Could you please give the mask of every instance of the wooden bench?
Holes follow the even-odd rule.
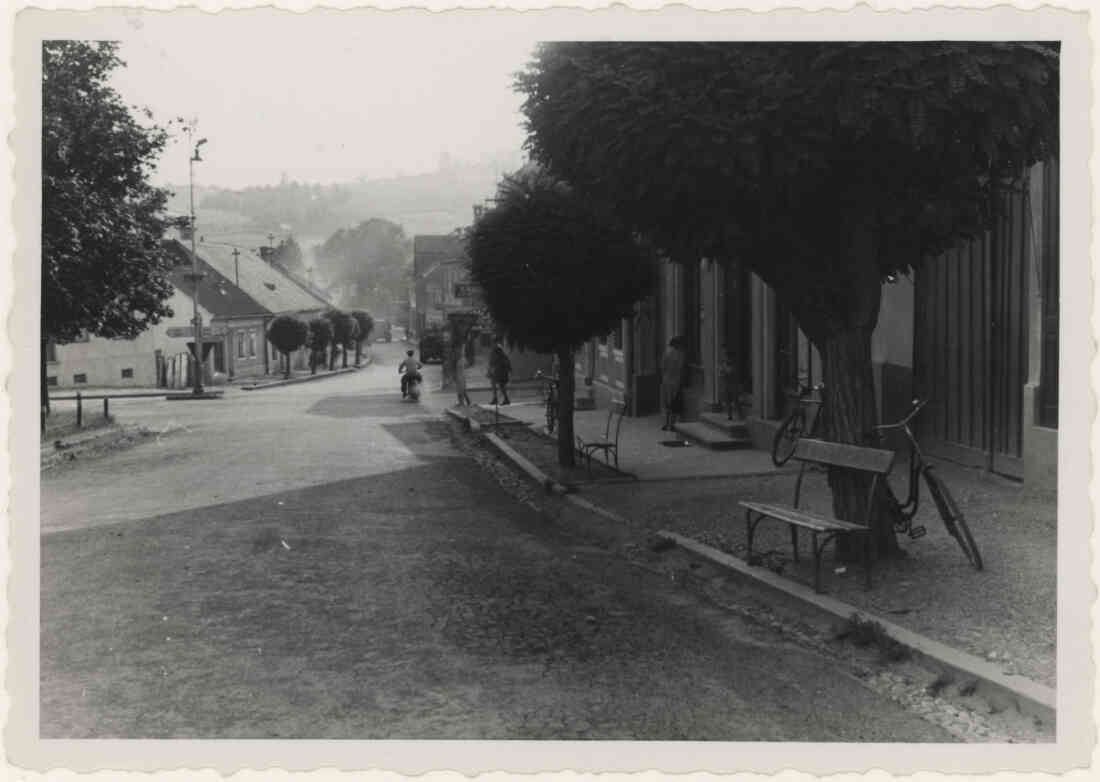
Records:
[[[620,430],[627,405],[627,399],[613,400],[610,404],[603,437],[599,439],[586,441],[579,435],[575,436],[578,453],[586,459],[589,473],[591,470],[591,463],[593,452],[603,451],[605,461],[610,465],[610,460],[613,455],[616,469],[618,468],[618,450]]]
[[[790,525],[794,561],[798,561],[798,528],[810,530],[815,563],[814,586],[815,592],[821,592],[821,556],[826,545],[840,534],[854,534],[863,536],[863,554],[865,573],[865,588],[871,588],[871,552],[872,538],[871,514],[874,496],[880,480],[890,472],[894,458],[894,451],[827,442],[803,437],[797,442],[793,458],[801,462],[792,505],[788,506],[746,501],[738,503],[746,509],[747,533],[747,556],[749,563],[753,565],[753,540],[756,526],[767,517]],[[818,514],[799,508],[802,483],[808,466],[813,464],[838,467],[872,474],[866,504],[867,514],[862,525]]]

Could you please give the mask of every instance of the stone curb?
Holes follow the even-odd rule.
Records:
[[[483,436],[500,452],[520,469],[549,493],[570,497],[567,487],[555,481],[532,463],[504,442],[499,436],[491,432],[484,432]],[[445,413],[455,419],[463,422],[470,432],[481,433],[483,429],[482,425],[472,418],[450,408],[446,408]]]
[[[565,486],[555,481],[524,457],[509,446],[497,435],[493,433],[486,433],[482,435],[507,458],[532,479],[544,487],[547,492],[559,495],[566,495],[568,490]]]
[[[831,622],[848,620],[854,615],[865,621],[877,622],[891,638],[909,648],[916,657],[938,672],[949,674],[958,682],[974,681],[979,693],[989,701],[1003,708],[1014,708],[1023,713],[1056,724],[1057,699],[1055,690],[1023,677],[1006,675],[996,665],[968,653],[953,648],[826,595],[818,594],[809,587],[782,577],[764,568],[750,566],[744,561],[687,537],[670,531],[661,530],[656,533],[658,537],[676,544],[694,555],[723,567],[741,578],[794,601],[798,606],[809,609],[822,618]],[[613,514],[601,513],[609,518],[615,518]]]
[[[372,363],[372,359],[368,358],[360,367],[351,367],[338,369],[324,374],[314,375],[269,382],[260,384],[239,386],[240,390],[251,391],[315,381],[358,371],[367,367]]]

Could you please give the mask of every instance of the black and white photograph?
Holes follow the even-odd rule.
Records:
[[[525,11],[95,9],[83,13],[24,9],[15,17],[10,425],[8,756],[17,767],[78,769],[236,768],[550,771],[1061,771],[1088,766],[1093,750],[1091,427],[1090,97],[1087,17],[1006,7],[912,17],[871,12],[730,16],[685,8]]]

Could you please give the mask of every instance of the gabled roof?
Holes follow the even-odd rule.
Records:
[[[272,314],[268,310],[210,265],[199,254],[197,263],[200,273],[206,275],[199,281],[198,292],[198,300],[201,306],[214,316],[226,318]],[[178,264],[169,274],[169,279],[176,288],[190,296],[193,289],[193,283],[187,276],[191,271],[191,254],[179,241],[171,240],[166,243],[168,249],[176,259]]]
[[[239,279],[239,287],[252,298],[273,314],[290,313],[325,309],[332,305],[318,296],[311,293],[288,277],[278,268],[266,262],[254,250],[240,249],[235,262],[233,245],[208,242],[203,242],[197,248],[198,255],[228,280]]]

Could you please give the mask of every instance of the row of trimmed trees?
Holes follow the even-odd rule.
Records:
[[[871,337],[878,320],[883,280],[906,273],[960,241],[980,235],[994,224],[998,191],[1019,186],[1030,165],[1058,154],[1059,44],[958,42],[760,43],[575,42],[541,44],[514,84],[523,99],[532,167],[503,182],[496,202],[470,233],[471,274],[484,291],[489,310],[511,341],[560,356],[560,457],[571,464],[572,351],[585,340],[611,328],[643,287],[646,244],[673,263],[694,264],[704,260],[745,265],[768,284],[823,356],[825,437],[844,444],[875,445],[876,406],[871,359]],[[829,471],[837,518],[863,518],[864,479],[847,471]],[[896,551],[888,504],[878,497],[876,548],[883,555]],[[629,251],[628,238],[644,241]]]
[[[290,354],[304,347],[308,347],[310,351],[310,371],[314,374],[319,363],[323,363],[325,351],[329,349],[328,370],[335,369],[336,354],[343,348],[342,366],[346,369],[348,353],[354,345],[356,367],[360,364],[362,344],[367,340],[374,327],[374,320],[367,311],[359,310],[348,312],[332,309],[307,322],[290,315],[280,315],[273,320],[268,329],[267,338],[283,356],[285,377],[290,377]]]

